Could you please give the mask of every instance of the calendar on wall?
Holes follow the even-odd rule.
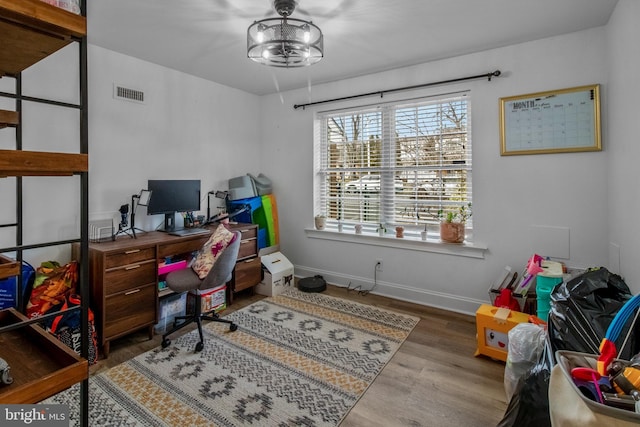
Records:
[[[500,98],[500,127],[501,155],[515,155],[572,152],[591,151],[601,151],[599,85],[591,85],[571,88]]]

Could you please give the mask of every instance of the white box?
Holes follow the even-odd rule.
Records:
[[[275,252],[271,254],[263,255],[261,259],[264,273],[264,277],[262,281],[256,285],[255,292],[262,295],[270,296],[274,296],[283,292],[286,287],[294,286],[294,269],[292,263],[280,252]]]

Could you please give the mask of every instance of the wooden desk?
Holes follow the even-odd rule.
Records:
[[[153,336],[153,326],[157,322],[158,310],[158,263],[166,257],[197,251],[209,237],[209,234],[182,236],[174,236],[161,232],[138,233],[138,239],[133,239],[128,236],[119,236],[116,241],[89,244],[89,281],[91,288],[90,306],[94,312],[96,327],[104,357],[108,357],[110,341],[147,327],[150,340]]]
[[[147,327],[150,340],[153,336],[153,326],[158,322],[158,266],[165,258],[188,254],[200,249],[209,237],[211,233],[185,236],[175,236],[160,232],[137,233],[138,239],[133,239],[128,236],[119,236],[116,241],[97,243],[91,243],[89,247],[89,281],[91,288],[90,306],[94,312],[96,327],[104,357],[108,357],[110,341]],[[233,293],[256,285],[261,279],[261,265],[257,253],[257,226],[252,224],[233,224],[228,227],[242,232],[242,240],[237,265],[227,291],[228,303],[232,303]],[[73,248],[73,258],[78,259],[79,247],[76,243]],[[168,295],[172,292],[162,291]]]

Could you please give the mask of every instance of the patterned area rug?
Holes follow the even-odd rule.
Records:
[[[278,296],[266,298],[224,317],[238,323],[238,331],[228,332],[228,325],[212,322],[205,323],[205,348],[199,353],[193,353],[199,336],[195,330],[175,339],[167,349],[157,348],[90,378],[90,425],[147,426],[337,426],[388,362],[417,323],[418,318],[317,293],[302,293],[293,288]],[[72,420],[78,420],[77,386],[51,398],[46,402],[69,404]]]

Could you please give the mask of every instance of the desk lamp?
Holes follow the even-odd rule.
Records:
[[[136,210],[139,205],[148,206],[152,193],[150,190],[142,189],[139,194],[132,195],[131,206],[131,229],[133,236],[133,238],[137,238],[136,234],[136,230],[141,232],[146,233],[146,231],[135,227],[135,214]]]

